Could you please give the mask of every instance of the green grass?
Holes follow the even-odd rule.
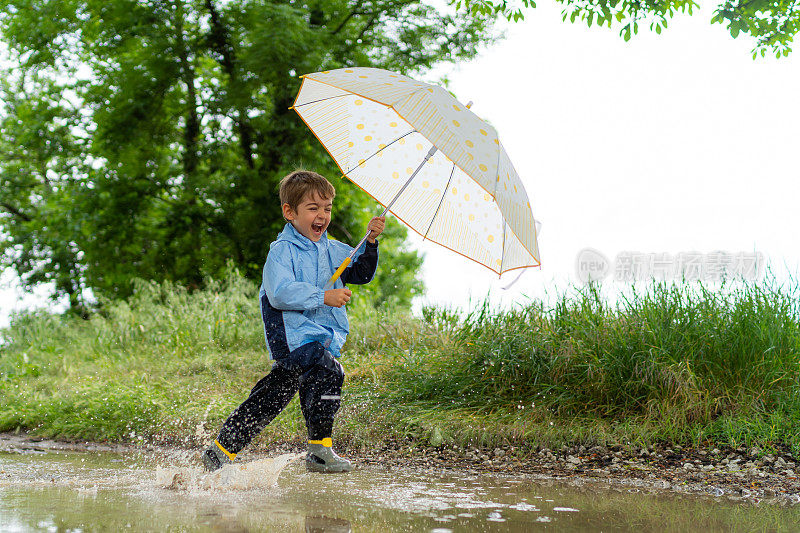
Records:
[[[652,284],[646,291],[632,292],[611,306],[595,287],[571,290],[549,307],[535,300],[503,311],[484,304],[469,313],[427,307],[418,318],[394,309],[378,311],[356,305],[350,308],[351,332],[342,359],[348,374],[343,408],[337,419],[336,438],[365,448],[394,438],[420,445],[456,444],[491,445],[510,442],[526,449],[564,444],[669,442],[691,444],[786,446],[800,451],[800,327],[797,288],[764,282],[728,284],[713,291],[698,284]],[[38,313],[16,317],[0,350],[0,431],[23,429],[54,437],[123,441],[150,441],[194,444],[205,442],[269,367],[255,287],[235,274],[194,293],[166,284],[139,283],[128,302],[106,302],[91,320]],[[296,401],[258,438],[261,443],[302,439],[304,425]]]

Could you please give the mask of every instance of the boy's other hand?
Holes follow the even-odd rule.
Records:
[[[324,292],[324,304],[333,307],[339,308],[346,304],[350,301],[352,294],[351,290],[347,288],[342,288],[338,289],[331,289]]]
[[[375,243],[376,238],[383,232],[385,225],[385,217],[376,217],[372,218],[368,225],[368,230],[370,230],[370,233],[367,240],[371,243]]]

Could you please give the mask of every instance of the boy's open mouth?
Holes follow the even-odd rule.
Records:
[[[324,228],[324,224],[320,223],[313,223],[312,226],[312,231],[317,234],[321,234],[322,233]]]

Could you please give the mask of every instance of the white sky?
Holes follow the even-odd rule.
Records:
[[[451,77],[450,88],[462,102],[474,101],[472,111],[493,123],[529,193],[536,218],[543,223],[540,241],[542,269],[529,271],[507,292],[501,289],[517,276],[513,271],[499,280],[491,271],[414,236],[413,245],[426,254],[423,276],[429,291],[422,302],[462,307],[489,294],[495,303],[509,303],[576,283],[575,262],[579,250],[591,246],[612,259],[618,252],[761,252],[780,276],[800,267],[799,210],[800,187],[800,49],[784,59],[752,59],[749,38],[732,39],[721,25],[710,25],[710,8],[690,16],[678,16],[660,36],[645,31],[626,44],[614,30],[563,23],[556,3],[542,2],[521,23],[508,25],[507,39],[485,51],[475,61],[436,72]],[[0,328],[13,308],[47,304],[43,296],[21,298],[7,274],[0,279]]]
[[[484,52],[479,59],[451,70],[451,89],[463,103],[473,99],[472,111],[493,123],[531,197],[535,216],[543,225],[539,241],[543,268],[526,272],[508,292],[501,289],[517,276],[511,271],[500,280],[488,270],[427,243],[416,245],[426,253],[427,301],[461,306],[490,294],[493,301],[508,303],[576,283],[575,262],[580,249],[594,247],[610,259],[624,251],[680,254],[693,251],[761,252],[781,276],[787,268],[795,273],[800,263],[800,211],[797,207],[800,187],[800,55],[752,60],[750,40],[732,38],[721,25],[710,25],[711,9],[675,19],[663,34],[642,33],[626,44],[615,31],[561,22],[559,6],[541,1],[522,24],[510,25],[505,41]]]

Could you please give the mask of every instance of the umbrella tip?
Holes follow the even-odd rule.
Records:
[[[467,109],[470,109],[473,103],[473,101],[469,101],[466,106]]]

